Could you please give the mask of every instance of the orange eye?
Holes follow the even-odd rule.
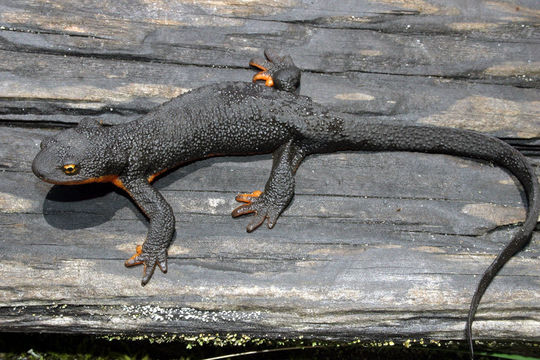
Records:
[[[79,166],[75,164],[68,164],[63,166],[63,170],[66,175],[74,175],[78,173],[79,171]]]

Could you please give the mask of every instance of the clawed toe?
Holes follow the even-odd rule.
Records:
[[[143,271],[143,276],[141,281],[141,285],[144,286],[149,282],[155,270],[155,265],[153,266],[147,266],[145,263]]]
[[[247,232],[251,232],[258,228],[264,221],[266,219],[266,215],[257,213],[254,217],[253,219],[246,228]]]
[[[271,73],[268,71],[272,65],[269,61],[259,58],[255,58],[250,61],[249,64],[261,70],[261,71],[254,76],[252,80],[255,82],[259,80],[263,80],[265,81],[265,85],[271,88],[274,84]]]
[[[144,261],[144,259],[142,255],[142,247],[141,245],[137,245],[136,248],[136,253],[131,257],[127,260],[125,262],[125,266],[128,267],[139,265],[143,263]]]
[[[257,57],[250,60],[249,64],[252,66],[256,67],[261,70],[263,71],[267,71],[271,66],[272,68],[272,63],[268,60],[264,59],[266,58]]]
[[[252,213],[256,211],[251,205],[252,204],[248,204],[246,205],[242,205],[236,208],[232,211],[232,217],[237,217],[243,215]]]
[[[164,260],[156,262],[158,266],[162,272],[163,273],[167,273],[168,268],[167,267],[167,259]]]
[[[250,193],[246,193],[240,194],[235,197],[235,200],[239,202],[242,202],[250,204],[254,199],[259,197],[262,195],[262,191],[257,190]]]
[[[142,245],[137,245],[135,254],[127,260],[125,262],[125,266],[130,267],[143,264],[143,276],[141,282],[142,287],[147,284],[153,276],[156,266],[158,266],[163,273],[167,273],[167,255],[166,250],[160,254],[154,254],[144,253]]]

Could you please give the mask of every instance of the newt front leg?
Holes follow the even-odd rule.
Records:
[[[157,265],[164,274],[167,270],[167,249],[173,237],[175,220],[173,212],[171,207],[157,190],[153,188],[145,178],[121,178],[123,187],[129,194],[149,219],[150,223],[146,240],[142,246],[137,246],[136,254],[125,262],[127,267],[143,264],[144,266],[141,284],[146,285],[151,278]]]

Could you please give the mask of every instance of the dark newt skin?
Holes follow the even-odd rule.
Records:
[[[472,322],[481,297],[496,274],[511,257],[528,243],[539,216],[540,194],[538,182],[531,166],[522,154],[499,139],[471,131],[448,128],[367,121],[353,115],[333,112],[314,102],[308,97],[297,95],[300,79],[300,71],[288,56],[280,57],[268,50],[265,59],[254,59],[249,63],[262,70],[253,80],[265,80],[267,86],[242,82],[227,82],[198,88],[171,100],[138,119],[122,125],[104,126],[93,120],[85,119],[77,127],[63,131],[41,142],[41,150],[33,161],[32,170],[40,179],[55,184],[80,184],[92,182],[111,182],[126,191],[150,220],[147,239],[134,256],[126,261],[126,266],[144,264],[142,286],[149,281],[157,265],[165,273],[167,269],[167,249],[172,239],[175,220],[171,207],[159,192],[150,185],[151,181],[161,173],[184,163],[217,155],[244,155],[260,153],[273,153],[272,171],[263,191],[238,195],[236,200],[246,203],[233,210],[233,217],[251,213],[255,215],[246,229],[251,232],[266,220],[271,229],[294,195],[294,175],[302,160],[310,154],[351,150],[384,151],[406,151],[447,154],[489,161],[509,170],[523,186],[528,202],[528,213],[524,223],[484,273],[471,301],[466,330],[472,354]]]

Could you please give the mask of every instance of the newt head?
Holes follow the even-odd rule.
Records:
[[[70,185],[94,182],[114,182],[117,176],[111,175],[112,169],[110,165],[113,161],[109,148],[103,140],[103,134],[105,130],[95,119],[83,119],[77,127],[62,131],[55,135],[44,139],[41,143],[41,149],[33,161],[32,166],[33,173],[42,180],[54,184]]]

